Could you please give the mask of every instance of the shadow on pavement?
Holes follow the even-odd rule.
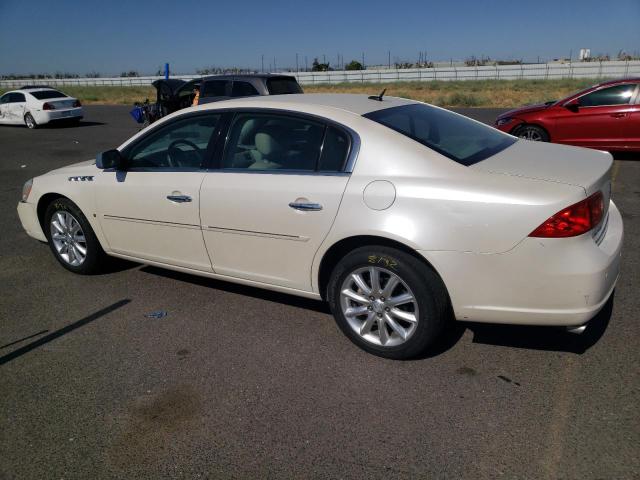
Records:
[[[55,331],[4,356],[0,357],[0,365],[7,363],[35,349],[79,328],[100,318],[122,307],[131,302],[129,299],[123,299],[113,304],[83,318],[75,322]],[[23,340],[33,337],[33,335],[22,339]],[[17,342],[12,342],[10,345]]]
[[[144,266],[140,271],[151,274],[185,282],[192,284],[247,296],[273,302],[280,303],[310,310],[322,313],[331,314],[329,307],[325,302],[259,288],[197,276],[151,266]]]
[[[563,328],[553,327],[505,325],[466,323],[467,327],[473,332],[473,343],[548,351],[568,352],[578,354],[582,354],[598,342],[608,327],[612,314],[615,291],[602,309],[589,323],[585,331],[581,335],[568,332]]]

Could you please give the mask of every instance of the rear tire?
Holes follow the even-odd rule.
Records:
[[[534,125],[525,124],[517,128],[512,134],[518,137],[532,141],[550,142],[549,134],[542,128],[538,126]]]
[[[26,113],[24,117],[24,121],[26,126],[30,129],[34,129],[38,126],[34,119],[30,113]]]
[[[368,352],[382,357],[394,359],[406,359],[415,357],[423,353],[436,341],[444,326],[449,302],[445,286],[437,274],[423,262],[407,253],[385,246],[369,246],[356,249],[340,260],[334,269],[328,287],[328,298],[332,312],[340,329],[356,345]]]
[[[47,207],[44,217],[44,231],[51,249],[55,257],[63,267],[72,272],[85,275],[97,273],[101,271],[106,259],[106,255],[88,221],[79,208],[72,202],[65,198],[58,198]]]

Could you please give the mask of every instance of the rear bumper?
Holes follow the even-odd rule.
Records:
[[[17,209],[22,226],[27,234],[32,237],[45,242],[47,241],[39,222],[36,210],[36,206],[33,204],[25,202],[19,202]]]
[[[457,319],[482,322],[539,325],[575,326],[584,324],[594,317],[602,308],[615,288],[619,272],[623,234],[622,218],[615,204],[611,201],[607,229],[599,245],[589,233],[575,238],[557,239],[526,238],[517,247],[503,254],[481,254],[454,252],[421,252],[433,265],[441,276],[448,290]]]
[[[83,118],[83,110],[81,106],[76,108],[52,110],[33,111],[32,113],[37,124],[41,125],[44,124],[55,121],[76,120]]]

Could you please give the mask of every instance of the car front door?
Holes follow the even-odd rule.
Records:
[[[24,122],[24,118],[26,103],[25,94],[17,92],[9,93],[10,97],[10,102],[7,107],[8,107],[8,115],[12,124],[21,124]]]
[[[96,205],[100,223],[110,249],[115,253],[140,259],[205,271],[211,271],[211,263],[206,250],[201,232],[199,210],[199,190],[205,175],[204,165],[212,151],[221,114],[213,113],[185,114],[158,126],[123,150],[122,155],[126,158],[127,168],[123,171],[104,171],[95,177]]]
[[[559,110],[555,117],[555,131],[552,135],[553,142],[600,148],[620,148],[625,146],[633,134],[631,125],[631,116],[635,106],[631,103],[637,88],[637,84],[629,83],[602,88],[586,94],[577,99],[577,104],[569,104]]]
[[[311,267],[315,253],[328,233],[337,213],[349,176],[345,169],[351,150],[352,136],[340,127],[302,116],[282,113],[237,112],[231,122],[224,151],[220,152],[218,169],[208,172],[201,188],[201,218],[204,238],[214,269],[217,274],[311,292]]]
[[[0,97],[0,123],[5,124],[11,122],[8,116],[10,97],[10,93],[6,93]]]

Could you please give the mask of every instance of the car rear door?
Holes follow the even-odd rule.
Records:
[[[123,150],[122,154],[127,160],[128,166],[125,171],[105,170],[95,177],[96,208],[100,224],[110,249],[116,253],[134,258],[211,272],[211,263],[205,248],[200,226],[199,193],[205,174],[204,166],[214,148],[220,114],[213,112],[199,112],[179,116],[155,128]]]
[[[219,152],[217,168],[207,173],[200,194],[202,230],[215,273],[233,277],[311,292],[311,267],[315,253],[328,233],[335,218],[349,177],[347,161],[353,151],[352,134],[337,126],[328,124],[318,119],[284,112],[236,112],[231,120],[225,148]]]
[[[10,123],[10,119],[8,115],[9,107],[8,107],[10,100],[10,93],[6,93],[0,97],[0,124]]]
[[[606,149],[625,148],[633,134],[631,123],[631,115],[636,107],[631,103],[637,89],[637,84],[627,83],[606,87],[596,90],[579,97],[577,106],[568,105],[564,108],[559,110],[554,119],[555,127],[552,137],[552,141],[559,143]]]

